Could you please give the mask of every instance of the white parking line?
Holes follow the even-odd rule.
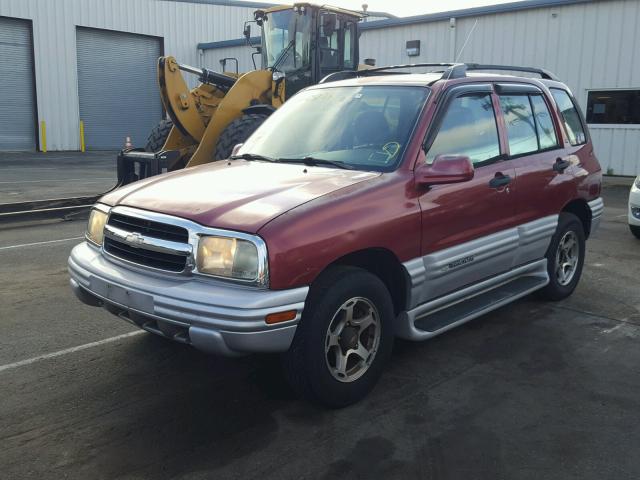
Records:
[[[98,341],[89,343],[59,351],[27,359],[13,363],[0,366],[0,372],[5,371],[32,364],[39,361],[58,357],[83,350],[110,343],[144,333],[146,333],[142,330],[138,330],[113,337]]]
[[[21,244],[8,246],[0,247],[0,251],[5,250],[26,247],[35,246],[48,244],[64,242],[74,240],[79,240],[85,238],[82,236],[78,237],[75,237],[63,239],[54,240]]]

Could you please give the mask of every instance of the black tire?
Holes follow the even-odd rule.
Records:
[[[269,116],[265,114],[246,114],[234,120],[223,130],[217,143],[214,155],[214,160],[223,160],[229,158],[235,145],[245,142],[249,137]]]
[[[150,152],[157,152],[161,150],[165,143],[173,126],[173,122],[169,119],[163,119],[153,128],[149,136],[145,147],[145,151]]]
[[[341,408],[359,401],[371,391],[377,382],[391,353],[394,339],[393,325],[394,315],[392,301],[388,290],[379,278],[364,270],[352,267],[336,267],[328,270],[312,286],[302,317],[290,349],[282,357],[285,376],[295,392],[302,397],[313,402],[332,408]],[[367,368],[362,370],[361,376],[349,382],[337,380],[331,372],[327,359],[329,355],[325,351],[325,341],[334,317],[344,304],[355,298],[364,299],[374,306],[379,320],[376,328],[380,326],[379,343]],[[358,345],[366,329],[356,335]],[[346,327],[342,334],[345,338]],[[352,358],[354,354],[346,358]]]
[[[583,267],[585,255],[585,239],[584,226],[578,217],[573,214],[564,212],[560,214],[557,228],[546,254],[547,262],[547,268],[550,280],[548,285],[538,292],[540,297],[546,300],[557,301],[564,299],[571,295],[575,289],[579,281]],[[572,235],[568,232],[573,232],[578,247],[577,258],[577,262],[573,275],[567,283],[563,284],[557,273],[557,255],[560,243],[568,235]]]
[[[630,230],[633,235],[637,238],[640,239],[640,226],[630,225],[629,226]]]

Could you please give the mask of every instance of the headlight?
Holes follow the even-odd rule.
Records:
[[[242,239],[213,236],[202,236],[199,241],[197,255],[197,268],[199,273],[250,281],[258,280],[260,265],[258,250],[254,243]]]
[[[95,206],[91,211],[88,222],[86,236],[88,240],[99,246],[102,246],[104,235],[104,228],[108,217],[108,213],[102,209]]]
[[[640,175],[636,177],[635,182],[634,182],[636,187],[640,189]]]

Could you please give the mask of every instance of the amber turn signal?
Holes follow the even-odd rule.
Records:
[[[295,319],[297,315],[297,310],[289,310],[291,311],[280,312],[268,314],[265,318],[265,322],[268,324],[273,324],[291,320]]]

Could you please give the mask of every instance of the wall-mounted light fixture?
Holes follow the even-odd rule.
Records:
[[[408,56],[419,56],[420,54],[420,40],[412,40],[406,42],[406,52]]]

